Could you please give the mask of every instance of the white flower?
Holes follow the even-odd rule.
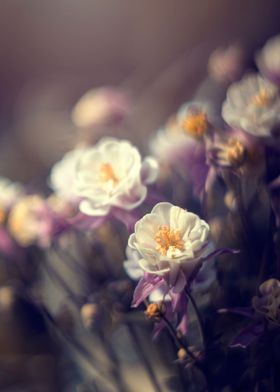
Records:
[[[104,138],[93,147],[87,150],[80,159],[77,171],[77,186],[80,196],[84,199],[80,204],[80,211],[86,215],[97,216],[102,216],[107,215],[112,207],[116,207],[127,210],[131,210],[141,204],[146,197],[147,193],[147,189],[146,184],[150,184],[156,180],[158,172],[158,163],[152,158],[146,158],[143,162],[136,147],[132,146],[129,141],[110,138]]]
[[[23,188],[21,184],[14,182],[13,182],[6,178],[2,177],[0,177],[0,207],[6,210],[10,208],[18,199],[23,193]]]
[[[145,271],[153,274],[162,275],[173,271],[177,271],[179,266],[183,269],[185,273],[190,273],[201,258],[209,254],[211,245],[208,240],[209,234],[209,227],[207,223],[199,218],[196,214],[190,212],[166,202],[156,204],[151,213],[146,215],[135,224],[135,232],[130,237],[128,243],[129,247],[138,251],[142,257],[139,261],[140,267]]]
[[[280,82],[280,35],[270,38],[265,45],[261,51],[257,53],[256,58],[256,62],[261,72],[268,77],[276,81]]]
[[[240,81],[231,85],[227,92],[227,96],[222,108],[222,115],[224,119],[230,126],[240,128],[249,133],[255,136],[270,136],[273,127],[280,122],[280,103],[279,92],[276,86],[267,80],[256,74],[251,74],[246,76]]]
[[[78,162],[81,157],[85,151],[84,149],[75,149],[65,154],[63,158],[53,166],[50,176],[49,180],[49,184],[52,189],[60,198],[71,201],[75,201],[78,197],[76,187],[76,170]]]

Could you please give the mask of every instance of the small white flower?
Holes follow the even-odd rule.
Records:
[[[140,267],[145,271],[153,274],[162,275],[173,271],[177,271],[179,266],[183,269],[185,273],[190,273],[201,258],[209,254],[211,246],[208,239],[209,235],[209,227],[207,223],[199,218],[196,214],[190,212],[166,202],[162,202],[157,204],[152,210],[150,214],[146,214],[143,218],[138,221],[135,226],[135,232],[130,237],[128,243],[129,247],[138,251],[142,257],[139,261]]]
[[[75,201],[78,197],[76,187],[76,169],[80,158],[86,150],[83,149],[75,149],[65,154],[63,158],[53,166],[50,176],[49,180],[49,184],[52,189],[60,198],[71,201]]]
[[[79,195],[84,199],[80,204],[80,209],[83,214],[94,216],[102,216],[107,215],[112,207],[116,207],[127,210],[131,210],[140,205],[146,197],[147,193],[147,189],[146,185],[155,181],[158,173],[158,163],[152,158],[146,158],[143,162],[136,147],[132,146],[129,141],[110,138],[103,138],[100,142],[85,152],[81,158],[77,170],[77,186]]]
[[[16,182],[13,182],[6,178],[2,177],[0,177],[0,207],[4,209],[5,210],[10,208],[19,198],[23,193],[23,189],[22,185]]]
[[[273,128],[276,125],[280,122],[280,103],[279,92],[276,86],[267,80],[256,74],[251,74],[246,76],[239,82],[232,84],[227,91],[227,96],[222,108],[222,115],[224,119],[230,126],[240,128],[253,135],[263,137],[270,136]]]
[[[261,51],[257,53],[256,58],[256,62],[261,72],[273,81],[280,82],[280,35],[270,38],[265,45]]]

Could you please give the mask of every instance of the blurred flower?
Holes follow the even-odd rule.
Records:
[[[77,209],[75,205],[69,201],[60,197],[53,193],[46,200],[46,202],[50,209],[56,214],[60,216],[65,219],[71,218],[77,214]]]
[[[77,170],[77,184],[78,194],[84,199],[80,204],[80,211],[86,215],[95,216],[105,216],[110,212],[111,208],[116,207],[125,210],[131,210],[140,205],[146,197],[147,193],[147,189],[146,185],[155,181],[158,173],[158,163],[152,158],[146,158],[143,162],[136,147],[132,146],[129,141],[110,138],[104,138],[93,147],[87,150],[80,159]]]
[[[209,58],[208,65],[208,71],[211,77],[217,81],[227,83],[231,83],[239,79],[242,73],[244,60],[244,53],[242,47],[238,44],[234,44],[224,48],[220,47],[213,51]]]
[[[186,134],[190,136],[198,139],[202,139],[211,126],[210,121],[210,108],[209,104],[205,102],[194,101],[192,102],[188,102],[184,104],[179,108],[177,116],[178,125]]]
[[[204,186],[208,168],[205,157],[205,148],[203,140],[193,137],[183,131],[179,124],[176,117],[171,117],[166,126],[158,130],[155,135],[150,141],[150,149],[153,156],[155,156],[158,161],[161,165],[162,173],[166,175],[171,169],[171,175],[176,171],[185,179],[189,180],[192,185],[192,190],[195,195],[199,195]]]
[[[261,284],[259,288],[260,296],[255,296],[252,300],[252,305],[256,312],[264,316],[267,320],[276,325],[280,327],[280,281],[276,279],[269,279]]]
[[[210,161],[219,166],[229,168],[233,168],[241,166],[244,161],[246,153],[245,146],[241,142],[241,141],[235,138],[231,137],[222,142],[222,141],[215,143],[213,148],[210,150],[211,154]]]
[[[256,62],[261,72],[269,79],[273,82],[279,85],[280,83],[280,35],[270,38],[266,43],[262,50],[257,53],[256,58]]]
[[[156,204],[151,213],[146,215],[135,224],[135,233],[130,236],[128,245],[133,249],[135,249],[143,256],[139,261],[140,267],[146,272],[162,276],[167,273],[175,272],[179,267],[183,268],[184,272],[190,273],[194,268],[199,259],[206,255],[209,251],[210,247],[209,240],[209,227],[207,223],[194,214],[183,209],[166,202]]]
[[[183,132],[178,125],[178,123],[175,118],[171,118],[164,127],[159,129],[151,140],[150,143],[150,149],[152,153],[157,159],[159,162],[169,164],[184,164],[187,156],[189,152],[193,151],[197,144],[197,140],[189,136]]]
[[[86,150],[84,149],[74,149],[74,150],[67,152],[62,159],[53,166],[50,174],[49,183],[50,186],[57,196],[63,199],[70,201],[74,203],[78,201],[79,197],[77,194],[76,183],[76,175],[77,165],[80,159]]]
[[[44,247],[49,245],[51,240],[51,236],[53,232],[53,220],[45,201],[40,195],[30,195],[22,198],[13,206],[8,218],[8,228],[11,235],[21,246],[26,247],[34,244],[38,244]]]
[[[19,198],[23,193],[23,186],[18,183],[13,182],[6,178],[2,177],[0,177],[0,224],[2,224],[6,218],[6,215],[8,211],[12,206]]]
[[[255,172],[259,172],[261,167],[263,166],[264,156],[264,148],[260,142],[247,133],[237,129],[228,129],[221,132],[216,132],[213,139],[207,144],[207,158],[209,163],[215,166],[234,170],[244,174],[246,173],[251,175]]]
[[[256,74],[251,74],[246,76],[239,82],[232,84],[227,91],[227,97],[222,108],[222,115],[224,119],[230,126],[240,128],[253,135],[261,137],[270,136],[273,129],[280,121],[280,100],[277,87],[267,80]]]
[[[81,127],[85,127],[95,125],[105,124],[112,121],[117,121],[123,119],[128,112],[129,108],[129,104],[128,97],[121,91],[115,88],[109,87],[103,87],[90,90],[81,97],[73,109],[72,114],[72,119],[76,126]]]

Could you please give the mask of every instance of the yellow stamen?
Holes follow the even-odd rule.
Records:
[[[232,138],[233,139],[229,139],[228,145],[226,149],[226,158],[229,163],[233,165],[238,165],[242,163],[244,159],[245,152],[245,148],[244,146],[239,140]]]
[[[202,112],[195,112],[197,113],[188,114],[186,118],[184,119],[183,123],[183,127],[184,131],[194,137],[196,137],[201,138],[205,133],[206,132],[209,125],[206,114]]]
[[[268,106],[274,98],[275,97],[275,93],[264,88],[261,88],[258,93],[251,98],[250,103],[255,106],[260,108]]]
[[[99,173],[99,180],[102,182],[108,182],[110,181],[115,187],[119,181],[115,174],[115,173],[112,167],[109,163],[104,163],[101,167]]]
[[[171,250],[171,257],[173,252],[177,250],[183,251],[184,247],[184,242],[181,238],[181,233],[179,229],[171,229],[167,226],[162,225],[164,226],[160,226],[158,232],[156,233],[154,238],[157,244],[156,249],[162,256],[166,256],[167,252]]]

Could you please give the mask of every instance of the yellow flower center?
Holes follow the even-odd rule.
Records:
[[[117,185],[119,181],[112,167],[109,163],[104,163],[103,165],[102,163],[99,173],[99,179],[100,181],[105,183],[109,182],[114,186],[116,186]]]
[[[258,93],[251,98],[250,103],[255,106],[259,108],[266,107],[269,105],[274,98],[275,96],[275,92],[269,91],[267,89],[263,88],[261,88]]]
[[[182,251],[184,248],[184,242],[181,237],[181,233],[179,229],[171,229],[167,226],[163,225],[164,226],[160,226],[154,238],[157,244],[156,249],[162,256],[166,256],[168,252],[172,258],[175,254],[176,250],[178,250]]]
[[[209,125],[206,114],[202,112],[197,112],[195,113],[190,114],[184,119],[183,123],[183,127],[184,131],[194,137],[201,138],[205,133],[206,132]]]
[[[245,148],[244,146],[239,140],[232,138],[233,139],[229,139],[228,145],[225,152],[226,152],[226,158],[230,164],[234,165],[238,165],[242,163],[244,159],[245,152]]]

